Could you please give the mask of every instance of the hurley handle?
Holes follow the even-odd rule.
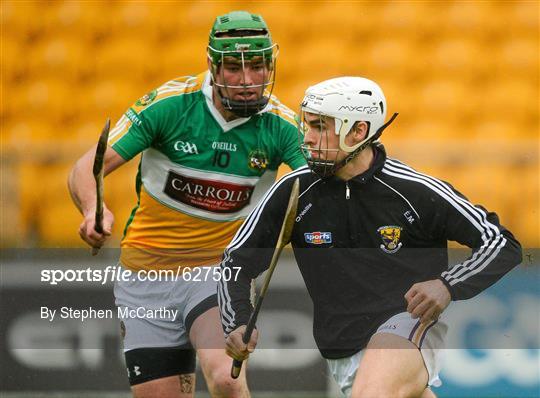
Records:
[[[233,379],[237,379],[239,377],[241,370],[243,362],[243,361],[235,359],[234,358],[231,370],[231,376]]]
[[[243,343],[247,345],[251,338],[255,325],[262,301],[263,300],[258,300],[255,310],[252,313],[249,320],[242,338]],[[234,380],[238,378],[242,368],[243,360],[233,359],[233,362],[231,370],[231,376]]]

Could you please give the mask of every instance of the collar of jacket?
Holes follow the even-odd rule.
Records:
[[[372,178],[374,174],[381,170],[383,167],[387,157],[386,152],[384,146],[380,143],[376,143],[370,147],[372,147],[374,151],[374,158],[368,170],[360,174],[355,176],[348,181],[351,182],[355,182],[363,184],[367,182]],[[345,182],[336,176],[333,176],[328,178],[329,181],[341,182]]]

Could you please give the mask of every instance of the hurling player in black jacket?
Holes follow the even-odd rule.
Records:
[[[376,140],[396,115],[385,124],[386,100],[380,87],[372,81],[358,77],[343,77],[322,82],[308,89],[302,104],[303,149],[309,164],[285,176],[272,187],[244,223],[226,250],[220,267],[242,267],[237,277],[219,282],[218,296],[228,353],[233,358],[244,359],[253,351],[257,338],[256,331],[247,346],[242,341],[242,335],[252,309],[250,302],[250,282],[268,267],[279,233],[293,182],[298,177],[300,181],[300,197],[291,242],[297,262],[314,305],[314,338],[321,353],[328,361],[331,372],[345,395],[355,397],[434,397],[429,387],[439,385],[440,353],[443,347],[447,327],[441,314],[452,300],[469,299],[492,285],[521,261],[521,247],[511,233],[500,224],[496,214],[474,205],[447,183],[419,172],[395,159],[388,158],[383,147]],[[458,264],[448,267],[447,243],[450,239],[472,248],[472,256]]]

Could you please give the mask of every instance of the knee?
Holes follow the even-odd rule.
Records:
[[[213,369],[210,373],[207,381],[212,397],[223,398],[248,398],[246,383],[244,378],[233,379],[230,374],[230,367],[220,366]]]

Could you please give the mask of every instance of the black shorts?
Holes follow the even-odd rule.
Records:
[[[125,357],[128,374],[129,382],[131,386],[157,379],[182,374],[189,374],[195,372],[196,358],[195,350],[190,346],[175,347],[143,348],[130,350],[125,353]]]

